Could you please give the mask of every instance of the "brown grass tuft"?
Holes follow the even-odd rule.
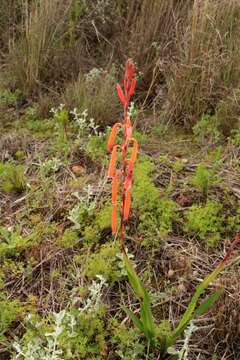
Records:
[[[239,83],[239,37],[240,3],[235,0],[216,0],[212,1],[207,0],[203,1],[195,1],[193,6],[189,11],[189,21],[182,35],[176,38],[176,47],[177,51],[176,56],[167,67],[166,76],[168,87],[168,105],[167,112],[173,120],[183,123],[188,126],[194,124],[203,113],[209,112],[213,113],[218,102],[225,97],[231,88],[236,87]]]
[[[71,110],[75,107],[82,111],[86,109],[88,110],[88,114],[90,118],[94,118],[95,122],[101,125],[111,124],[116,119],[120,112],[120,104],[115,90],[116,78],[116,72],[114,67],[108,71],[103,71],[102,69],[94,68],[88,73],[84,75],[80,74],[77,80],[68,85],[62,97],[62,102],[68,106]]]
[[[57,68],[53,69],[51,65],[54,64],[56,53],[56,46],[62,38],[64,33],[65,27],[64,25],[71,5],[72,0],[68,0],[63,3],[56,0],[42,0],[39,2],[35,0],[31,3],[24,1],[22,7],[22,19],[20,23],[20,36],[18,40],[13,43],[10,49],[8,60],[10,69],[18,87],[25,92],[30,93],[36,92],[36,89],[42,86],[44,81],[52,75],[59,80],[60,75]]]

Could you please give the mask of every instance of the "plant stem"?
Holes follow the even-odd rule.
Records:
[[[149,356],[150,346],[150,341],[148,341],[147,352],[146,356],[146,360],[148,360]]]

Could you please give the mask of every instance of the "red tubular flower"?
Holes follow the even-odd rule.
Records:
[[[128,220],[130,211],[131,203],[131,194],[130,190],[128,190],[125,195],[124,210],[124,219],[125,221]]]
[[[130,88],[128,92],[128,98],[130,99],[134,92],[136,85],[136,83],[137,81],[135,77],[132,81]]]
[[[113,127],[112,128],[109,138],[108,142],[107,147],[109,151],[112,151],[115,141],[118,129],[123,126],[122,125],[121,123],[115,123]]]
[[[118,153],[118,149],[121,149],[119,145],[115,145],[113,148],[111,155],[109,166],[108,172],[108,176],[109,178],[113,178],[115,174],[116,170],[116,166]]]
[[[116,175],[113,177],[112,186],[112,204],[115,205],[117,204],[117,197],[118,187],[119,177],[120,176]]]
[[[117,92],[120,100],[124,108],[126,108],[127,104],[127,101],[125,97],[122,89],[120,85],[118,83],[116,87],[117,88]]]
[[[112,208],[112,234],[115,235],[117,231],[117,207],[115,204]]]

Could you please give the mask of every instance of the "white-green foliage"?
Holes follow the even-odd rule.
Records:
[[[18,359],[35,360],[39,359],[52,360],[62,360],[62,351],[59,347],[59,337],[63,331],[63,321],[67,314],[65,310],[63,310],[58,313],[53,313],[53,332],[45,332],[45,342],[37,336],[31,339],[23,349],[20,344],[16,342],[13,345],[17,353],[14,359]],[[27,320],[28,325],[37,329],[38,325],[33,316],[29,313]],[[73,321],[70,316],[70,328],[72,327]]]
[[[51,173],[55,173],[61,168],[62,164],[61,160],[56,158],[52,158],[40,164],[40,172],[43,177],[50,175]]]
[[[65,135],[64,131],[65,131],[67,123],[68,123],[68,110],[65,105],[61,103],[58,108],[52,108],[49,112],[53,114],[53,117],[56,123],[56,129],[59,133],[60,138],[63,139]]]
[[[99,281],[99,282],[94,280],[89,288],[89,294],[88,298],[83,306],[80,308],[78,309],[82,312],[88,312],[86,311],[95,312],[93,311],[97,312],[99,310],[101,298],[102,297],[103,289],[107,284],[105,279],[102,275],[98,275],[96,276]]]
[[[172,355],[176,355],[178,360],[188,360],[189,350],[190,352],[189,344],[192,334],[198,330],[198,328],[191,320],[190,324],[184,332],[185,337],[184,339],[184,343],[181,349],[182,350],[177,351],[172,348],[171,347],[168,351],[168,353]]]
[[[137,109],[134,102],[131,102],[129,107],[128,110],[128,114],[131,119],[135,118],[137,115]]]
[[[69,220],[73,222],[75,226],[76,229],[81,230],[85,225],[86,227],[86,222],[87,218],[92,216],[96,207],[96,201],[95,201],[93,189],[91,185],[87,185],[89,186],[84,187],[84,195],[80,195],[77,193],[72,194],[77,197],[79,201],[70,211],[68,216]]]
[[[86,133],[89,137],[93,134],[94,135],[101,136],[102,134],[103,133],[99,132],[98,131],[99,126],[95,124],[95,122],[93,118],[89,118],[88,114],[88,110],[86,109],[79,113],[77,108],[75,108],[69,113],[73,116],[74,120],[77,125],[79,133],[78,132],[78,137],[81,137],[85,135]]]
[[[27,328],[35,330],[29,333],[24,342],[23,340],[16,341],[13,345],[15,352],[13,359],[38,360],[40,359],[45,360],[62,360],[66,358],[64,354],[69,353],[68,358],[77,358],[70,355],[72,351],[70,343],[72,339],[77,338],[77,328],[80,320],[85,318],[88,322],[88,314],[94,314],[98,312],[101,304],[101,298],[103,293],[103,289],[106,284],[105,279],[101,276],[97,276],[97,280],[94,280],[89,288],[89,297],[75,312],[65,309],[57,313],[51,314],[50,326],[48,326],[49,331],[43,331],[43,326],[37,317],[31,314],[28,315],[26,321]],[[73,304],[79,302],[80,298],[73,298]],[[84,348],[84,341],[89,341],[82,339],[83,343],[82,348]],[[69,350],[68,347],[68,339],[69,341]]]

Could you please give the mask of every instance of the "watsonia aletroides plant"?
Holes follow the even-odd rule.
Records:
[[[123,106],[123,123],[118,122],[114,124],[111,131],[107,147],[111,154],[110,162],[108,172],[108,177],[112,179],[112,233],[116,234],[118,226],[117,222],[118,216],[117,217],[118,209],[118,199],[119,187],[120,189],[120,240],[123,251],[125,252],[124,241],[124,223],[128,220],[131,203],[131,192],[133,177],[133,172],[138,151],[138,142],[132,137],[133,129],[130,117],[128,113],[128,110],[131,98],[134,92],[136,85],[135,66],[130,58],[126,63],[123,84],[123,88],[117,83],[117,90],[119,98]],[[123,137],[123,141],[121,145],[116,143],[117,133],[121,130]]]
[[[118,122],[113,126],[108,143],[108,150],[111,151],[111,155],[108,173],[108,177],[112,179],[112,232],[115,236],[119,227],[120,230],[119,235],[129,281],[134,292],[140,303],[140,316],[135,315],[130,309],[123,307],[125,311],[136,327],[146,336],[148,343],[148,347],[153,346],[158,346],[162,355],[166,354],[169,348],[175,344],[177,338],[182,335],[184,331],[190,322],[203,314],[214,304],[221,294],[221,291],[217,291],[208,296],[199,306],[198,301],[208,287],[223,269],[233,252],[240,239],[240,235],[237,235],[233,241],[231,246],[224,258],[219,263],[215,269],[198,285],[184,314],[175,328],[164,333],[156,323],[152,314],[150,296],[138,276],[125,250],[124,237],[124,225],[129,216],[131,201],[131,191],[133,179],[133,172],[138,151],[138,143],[132,136],[133,130],[131,120],[128,113],[129,103],[135,89],[136,84],[135,69],[132,60],[128,60],[126,63],[123,85],[123,89],[118,83],[117,88],[118,95],[123,106],[124,114],[122,123]],[[122,129],[123,141],[121,145],[116,143],[117,133]],[[117,221],[118,205],[120,201],[120,223],[118,227]]]

